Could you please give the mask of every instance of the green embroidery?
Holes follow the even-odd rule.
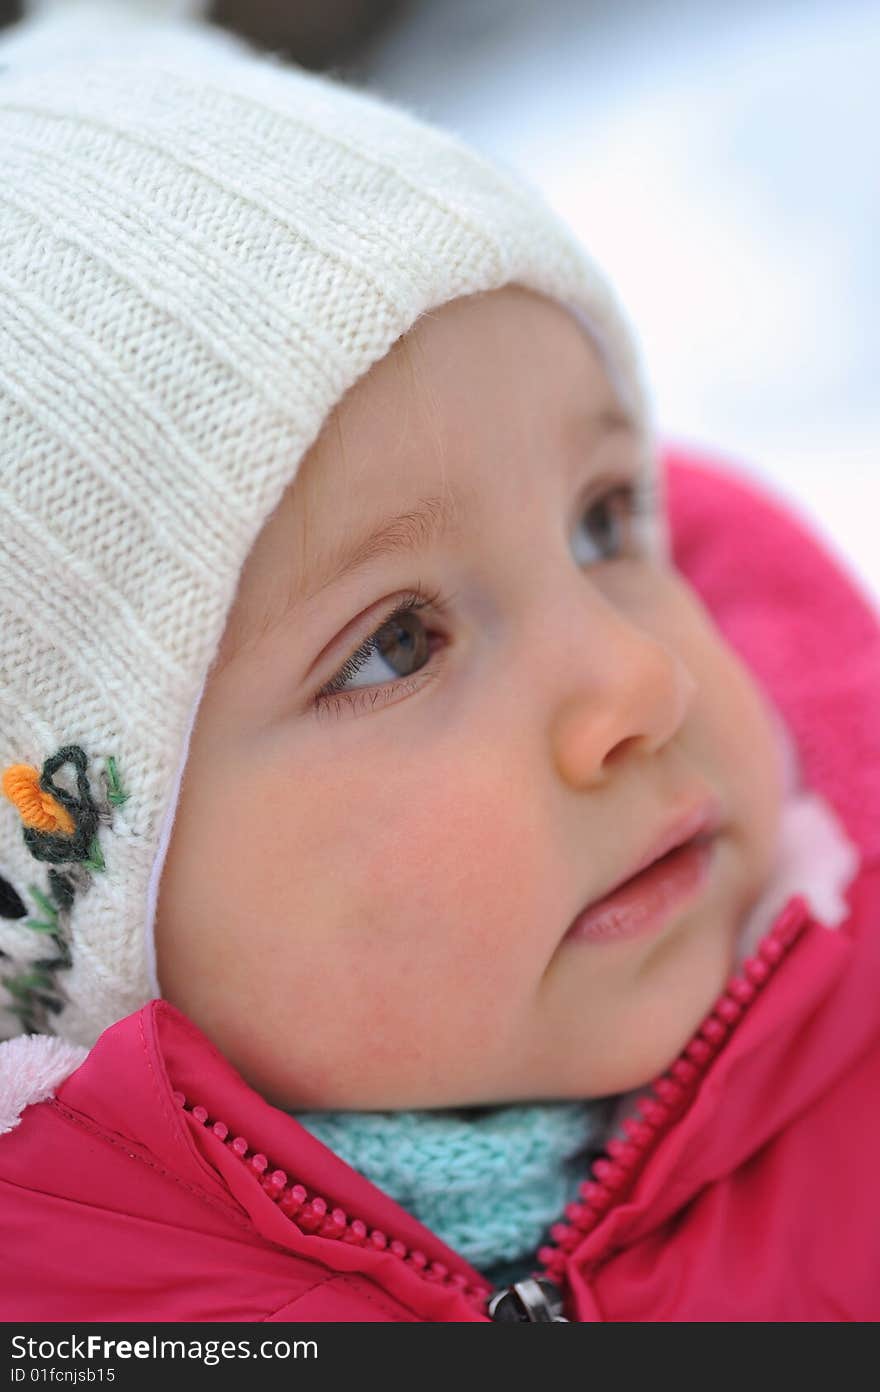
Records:
[[[87,868],[102,872],[106,868],[105,863],[97,835],[95,835],[92,840],[90,847],[89,858],[84,863]]]
[[[116,768],[115,758],[111,756],[107,758],[107,781],[109,786],[108,801],[114,805],[121,805],[128,800],[130,795],[123,792],[119,784]]]

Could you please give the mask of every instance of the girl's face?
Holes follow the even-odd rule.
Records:
[[[196,722],[158,901],[156,939],[162,992],[204,1030],[255,1088],[281,1107],[395,1109],[605,1096],[638,1087],[669,1065],[727,983],[740,924],[766,884],[775,852],[784,783],[771,714],[761,691],[683,577],[640,545],[622,491],[639,476],[638,450],[595,351],[566,310],[530,292],[511,288],[453,302],[426,316],[341,401],[250,553]],[[714,796],[722,810],[707,884],[649,935],[602,943],[565,937],[576,915],[632,871],[677,815]]]

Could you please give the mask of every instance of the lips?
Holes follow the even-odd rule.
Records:
[[[673,850],[692,840],[705,840],[715,832],[721,822],[722,808],[717,799],[711,798],[703,801],[685,813],[676,817],[655,840],[650,849],[626,873],[611,884],[594,900],[579,911],[578,918],[587,909],[601,903],[640,873]]]
[[[663,929],[687,904],[709,886],[714,860],[714,836],[705,835],[695,837],[669,852],[578,916],[567,935],[567,939],[601,945],[651,935]]]

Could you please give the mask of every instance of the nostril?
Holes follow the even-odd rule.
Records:
[[[650,752],[646,747],[643,751],[638,748],[649,743],[644,735],[628,736],[621,740],[610,750],[605,759],[605,764],[616,763],[627,758],[634,752]]]

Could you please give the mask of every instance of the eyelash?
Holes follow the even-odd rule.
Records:
[[[427,592],[418,583],[415,589],[405,594],[367,638],[346,660],[334,676],[314,697],[314,703],[319,711],[326,706],[346,704],[356,707],[368,700],[371,707],[375,708],[377,700],[386,700],[403,686],[406,691],[416,689],[431,677],[420,673],[418,680],[401,677],[397,681],[378,686],[347,692],[335,689],[352,677],[369,659],[375,650],[377,635],[403,614],[429,609],[442,618],[445,614],[452,598],[443,596],[440,591]]]
[[[402,677],[387,683],[348,692],[338,689],[367,662],[375,650],[377,636],[401,615],[428,609],[441,618],[445,616],[453,598],[436,591],[429,594],[419,584],[401,598],[359,647],[350,655],[328,683],[319,690],[313,699],[317,713],[331,706],[339,707],[344,703],[353,708],[363,707],[366,702],[374,710],[378,701],[384,702],[404,692],[418,689],[435,675],[421,668],[416,678]],[[628,516],[632,522],[654,514],[658,494],[654,482],[630,482],[616,484],[585,504],[585,516],[599,505],[619,496],[626,497]]]

